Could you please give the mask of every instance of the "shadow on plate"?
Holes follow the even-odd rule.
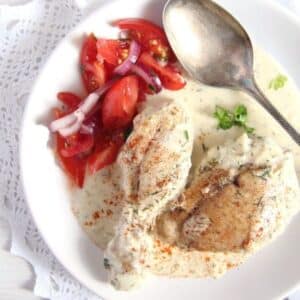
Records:
[[[95,280],[107,283],[107,273],[105,269],[103,264],[103,260],[104,258],[103,253],[100,249],[96,249],[96,246],[91,247],[91,245],[87,240],[86,238],[81,238],[78,243],[79,251],[83,260],[84,260],[86,267],[91,274],[94,278]]]

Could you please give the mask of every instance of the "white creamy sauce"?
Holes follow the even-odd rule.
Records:
[[[294,157],[297,174],[300,179],[300,149],[269,114],[249,96],[242,92],[205,86],[188,78],[186,88],[175,92],[165,90],[157,95],[149,97],[151,101],[159,101],[167,99],[173,99],[182,103],[189,111],[193,121],[194,143],[193,156],[192,154],[193,165],[197,166],[203,154],[203,148],[209,148],[223,144],[230,139],[234,140],[243,134],[243,129],[237,128],[226,130],[217,129],[217,121],[213,116],[216,105],[232,110],[237,104],[244,104],[248,110],[248,126],[255,128],[255,135],[259,136],[270,137],[282,147],[291,151]],[[72,201],[73,210],[81,225],[93,241],[104,250],[113,237],[122,211],[122,199],[126,198],[118,185],[112,178],[112,167],[99,171],[96,176],[89,177],[83,189],[75,192]],[[282,89],[275,90],[269,88],[270,81],[284,72],[272,58],[259,49],[255,49],[255,75],[259,85],[269,99],[296,129],[300,131],[300,94],[290,77]],[[258,152],[254,154],[256,163],[268,160],[269,151],[262,153]],[[234,159],[230,162],[224,162],[224,164],[233,164],[237,163]],[[247,144],[240,147],[247,152]],[[275,154],[277,147],[271,149]],[[245,159],[242,152],[240,159]]]
[[[288,135],[281,127],[256,101],[246,94],[242,92],[223,88],[216,88],[207,86],[189,79],[186,88],[175,92],[165,90],[159,95],[154,97],[163,97],[167,96],[171,98],[182,99],[190,109],[193,118],[195,138],[194,159],[201,156],[202,148],[202,142],[208,148],[219,144],[223,144],[226,140],[240,136],[243,130],[239,128],[233,128],[229,130],[221,130],[217,129],[217,122],[213,115],[216,105],[221,106],[225,108],[232,109],[239,104],[243,104],[248,108],[249,126],[255,128],[255,135],[273,138],[280,146],[291,150],[294,155],[298,177],[300,178],[300,148]],[[272,58],[259,48],[255,48],[255,76],[259,86],[268,98],[274,105],[299,132],[300,130],[300,93],[292,79],[289,78],[283,88],[276,90],[269,88],[270,81],[280,74],[286,74],[281,68]]]

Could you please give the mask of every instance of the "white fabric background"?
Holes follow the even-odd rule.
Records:
[[[80,284],[62,267],[50,252],[42,239],[33,223],[24,198],[20,181],[18,159],[18,151],[19,131],[22,115],[32,84],[37,76],[41,67],[58,42],[83,18],[85,6],[89,3],[98,1],[84,0],[0,0],[0,145],[0,215],[4,216],[10,223],[13,235],[12,252],[25,258],[33,265],[37,276],[35,290],[37,295],[55,300],[96,300],[100,299]],[[300,0],[273,0],[281,3],[300,15]]]

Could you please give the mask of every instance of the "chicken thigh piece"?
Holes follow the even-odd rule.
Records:
[[[176,276],[219,276],[234,264],[240,263],[263,246],[280,234],[292,218],[291,217],[299,211],[300,203],[300,192],[292,154],[284,150],[271,140],[257,137],[250,138],[245,134],[238,139],[230,141],[224,145],[212,148],[204,155],[199,166],[196,170],[190,185],[182,194],[177,201],[171,202],[168,208],[157,218],[155,229],[157,239],[172,246],[177,257],[172,262],[172,255],[164,259],[157,256],[158,273],[162,274],[168,270],[172,269],[172,264],[176,263]],[[191,264],[195,267],[194,274],[190,274]],[[190,257],[193,262],[189,261]]]

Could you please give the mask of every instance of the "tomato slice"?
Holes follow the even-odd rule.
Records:
[[[166,35],[161,27],[149,21],[143,19],[135,18],[125,19],[119,20],[113,23],[113,25],[118,26],[120,29],[129,31],[129,37],[138,41],[142,46],[144,50],[149,52],[157,58],[157,59],[174,61],[175,57],[169,45]]]
[[[65,149],[66,143],[66,139],[58,134],[59,133],[55,133],[54,136],[56,143],[56,147],[55,151],[58,159],[62,167],[73,183],[77,186],[81,188],[83,187],[84,182],[87,159],[83,157],[76,156],[72,157],[64,157],[61,153],[62,149]],[[56,107],[53,111],[55,120],[56,119],[61,117],[65,114],[63,112],[57,108]],[[75,139],[75,137],[68,137],[70,143],[72,139]]]
[[[138,77],[134,75],[130,75],[125,77],[124,77],[114,84],[110,90],[107,93],[103,101],[102,112],[102,120],[104,128],[112,130],[114,129],[123,128],[129,125],[132,121],[134,115],[136,111],[136,107],[139,95],[139,84]]]
[[[101,148],[96,151],[89,157],[88,162],[88,168],[91,174],[95,173],[101,169],[111,164],[116,160],[120,147],[120,146],[114,143],[111,143],[105,147]]]
[[[73,139],[70,143],[70,138],[65,139],[65,146],[64,148],[60,150],[60,154],[64,157],[74,157],[75,155],[82,154],[87,154],[93,148],[94,144],[94,136],[91,134],[86,134],[76,133],[78,134],[74,135]]]
[[[54,134],[56,135],[56,149],[58,158],[63,168],[68,175],[72,181],[76,185],[81,188],[83,187],[85,175],[86,165],[86,159],[77,157],[77,156],[72,157],[68,158],[61,155],[61,150],[64,149],[65,141],[65,139],[58,134]]]
[[[167,41],[166,35],[161,27],[147,20],[139,18],[127,18],[125,19],[118,20],[114,22],[113,21],[113,25],[117,26],[121,29],[126,30],[133,30],[142,33],[149,34],[151,33],[152,35],[165,41]]]
[[[128,51],[130,44],[128,41],[117,40],[107,39],[98,39],[97,42],[97,59],[100,61],[104,60],[105,61],[109,64],[115,66],[121,63],[128,55]]]
[[[146,100],[146,94],[148,94],[150,89],[149,89],[148,85],[143,79],[139,78],[139,92],[138,101],[142,102]]]
[[[96,37],[91,33],[86,39],[83,44],[80,57],[81,73],[82,79],[86,90],[90,93],[94,91],[103,85],[106,81],[106,72],[104,63],[97,61],[97,41]]]
[[[147,66],[157,73],[161,80],[163,85],[166,89],[173,90],[178,90],[183,88],[186,84],[185,80],[184,79],[181,75],[176,69],[169,66],[164,67],[159,64],[154,57],[150,56],[152,55],[146,52],[143,52],[139,58],[139,62]]]
[[[78,106],[81,102],[82,101],[80,97],[73,93],[69,92],[59,92],[57,95],[57,97],[67,108],[72,109],[77,108]]]

